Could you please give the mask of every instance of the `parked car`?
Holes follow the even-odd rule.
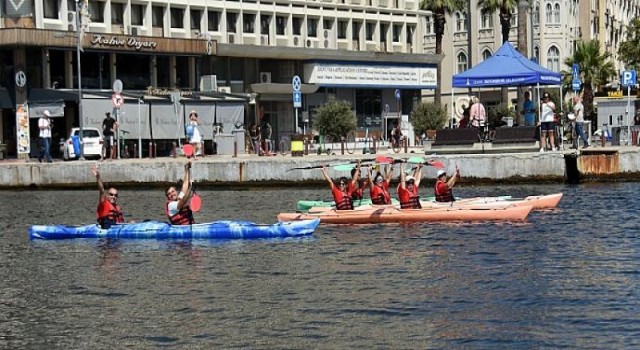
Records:
[[[100,131],[96,128],[88,128],[83,128],[84,154],[84,158],[100,159],[102,154],[103,142],[103,138]],[[78,159],[79,155],[79,142],[80,128],[72,128],[69,133],[69,137],[61,145],[60,151],[64,160],[69,160]],[[77,139],[76,144],[74,147],[74,139]]]

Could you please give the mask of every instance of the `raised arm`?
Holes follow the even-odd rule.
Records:
[[[393,164],[390,164],[385,167],[386,168],[385,177],[385,181],[388,183],[390,183],[393,170]]]
[[[400,163],[400,184],[401,188],[406,189],[406,185],[405,180],[406,178],[404,166],[404,163]]]
[[[360,164],[360,160],[358,160],[356,166],[356,170],[351,180],[352,187],[353,185],[354,187],[357,183],[360,177],[360,170],[361,172]]]
[[[456,168],[456,169],[453,176],[447,181],[447,184],[450,189],[454,187],[459,176],[459,169]]]
[[[178,208],[179,210],[183,208],[188,202],[190,197],[191,192],[190,175],[191,162],[189,159],[185,165],[185,172],[183,181],[181,191],[184,195],[179,201],[178,204]]]
[[[91,170],[96,178],[98,188],[99,192],[99,201],[103,201],[106,196],[104,185],[101,179],[100,173],[98,169],[97,164],[94,163]]]
[[[326,169],[326,165],[323,165],[322,168],[322,173],[325,179],[329,184],[331,189],[335,186],[332,180],[329,176]]]
[[[422,173],[423,163],[420,163],[416,168],[414,171],[415,184],[416,188],[419,187],[422,177]]]

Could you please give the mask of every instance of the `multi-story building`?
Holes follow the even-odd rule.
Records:
[[[2,137],[9,140],[15,133],[15,104],[35,105],[64,100],[63,123],[54,123],[61,134],[78,123],[78,80],[82,86],[83,121],[94,124],[101,119],[103,110],[110,110],[111,85],[117,80],[122,80],[124,97],[143,97],[142,119],[150,122],[143,133],[145,138],[170,139],[170,135],[154,125],[158,120],[175,121],[167,97],[171,91],[180,89],[184,110],[199,107],[204,114],[217,114],[205,121],[219,121],[225,109],[204,107],[224,103],[227,97],[246,97],[241,119],[237,124],[238,109],[232,109],[237,126],[255,121],[255,99],[270,117],[275,139],[288,136],[312,125],[314,109],[332,97],[350,101],[354,107],[360,129],[383,132],[386,117],[408,114],[413,103],[419,100],[423,89],[434,88],[436,67],[442,57],[424,54],[424,19],[428,12],[420,10],[418,0],[324,0],[320,1],[272,0],[217,1],[165,0],[86,0],[75,3],[71,0],[4,1],[0,14],[0,60],[3,64],[0,98],[3,102]],[[294,108],[292,78],[297,75],[301,77],[302,104],[298,111]],[[81,78],[77,76],[77,37],[82,37]],[[225,93],[200,94],[202,82]],[[27,82],[24,86],[17,86],[14,77],[21,71]],[[78,27],[86,29],[83,35],[76,35]],[[77,18],[76,5],[82,15]]]

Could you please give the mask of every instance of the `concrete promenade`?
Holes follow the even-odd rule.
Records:
[[[584,181],[617,179],[634,180],[640,179],[640,147],[594,147],[578,154],[573,150],[540,153],[536,152],[514,153],[424,155],[423,149],[412,149],[413,153],[394,153],[386,150],[377,154],[311,155],[296,158],[289,155],[262,157],[255,155],[224,156],[212,155],[193,161],[192,176],[197,183],[219,186],[255,186],[312,184],[324,182],[320,170],[289,170],[292,168],[344,163],[360,159],[372,159],[382,154],[397,158],[419,156],[442,161],[450,174],[456,166],[460,169],[463,183],[521,182],[562,182],[567,180],[567,170],[573,158]],[[45,163],[12,159],[0,161],[0,188],[57,188],[72,187],[85,188],[95,186],[95,179],[90,170],[95,161],[77,161]],[[120,186],[154,186],[159,186],[174,182],[183,177],[184,158],[167,157],[151,159],[126,159],[98,162],[103,181]],[[424,177],[426,181],[435,181],[436,169],[425,166]],[[348,172],[330,169],[331,177],[348,176]],[[394,176],[399,175],[396,169]]]

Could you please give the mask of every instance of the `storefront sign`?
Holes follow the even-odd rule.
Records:
[[[154,88],[150,86],[151,87],[148,87],[146,91],[146,95],[153,96],[169,96],[173,93],[179,93],[181,97],[182,96],[188,96],[192,95],[193,92],[189,90],[180,90],[180,91],[169,89]]]
[[[348,64],[324,63],[311,63],[305,65],[304,70],[306,79],[309,83],[328,86],[347,86],[351,87],[366,86],[372,87],[415,88],[436,88],[436,83],[437,71],[436,67],[418,67],[414,66],[386,65]]]
[[[30,153],[30,145],[29,124],[28,109],[27,105],[21,104],[16,104],[16,122],[17,144],[17,154],[26,154]]]
[[[146,41],[140,40],[135,37],[131,37],[121,38],[117,36],[110,36],[98,34],[94,34],[92,38],[91,43],[92,46],[110,47],[115,47],[132,48],[138,51],[145,49],[155,50],[158,45],[155,41]]]

